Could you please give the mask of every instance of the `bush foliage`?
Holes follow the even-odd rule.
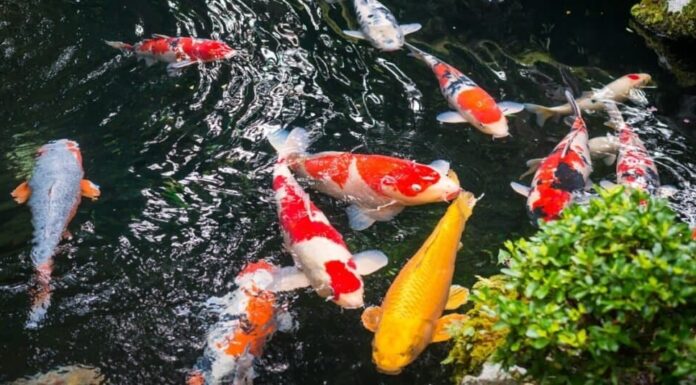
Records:
[[[567,209],[559,220],[542,224],[538,233],[528,240],[508,241],[499,257],[509,265],[502,271],[506,276],[506,289],[518,295],[500,295],[494,299],[499,328],[507,329],[507,336],[494,357],[506,366],[521,365],[540,383],[594,384],[673,383],[696,381],[696,245],[687,226],[679,222],[665,201],[637,191],[627,193],[620,187],[609,191],[600,190],[601,199],[592,199],[588,205],[575,205]]]

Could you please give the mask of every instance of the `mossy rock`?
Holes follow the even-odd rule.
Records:
[[[638,23],[650,29],[663,37],[671,39],[696,39],[696,0],[692,0],[678,12],[669,12],[668,7],[669,0],[643,0],[632,7],[631,13]]]

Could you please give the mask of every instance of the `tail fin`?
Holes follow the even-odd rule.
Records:
[[[582,118],[582,116],[581,111],[575,99],[570,91],[571,90],[566,90],[565,93],[566,98],[568,101],[573,110],[573,113],[577,120],[577,118],[583,119]]]
[[[621,113],[617,106],[613,101],[609,100],[605,100],[603,103],[607,112],[609,116],[609,121],[605,125],[614,129],[615,130],[620,130],[625,124]]]
[[[403,44],[408,48],[410,52],[408,55],[415,58],[419,59],[423,61],[432,67],[434,65],[438,63],[438,59],[437,59],[432,55],[414,46],[407,42]]]
[[[306,130],[298,127],[289,132],[283,129],[268,134],[267,138],[278,154],[279,159],[282,160],[292,156],[304,154],[309,144],[309,137]]]
[[[108,45],[114,48],[119,49],[125,51],[133,51],[134,49],[133,45],[121,42],[115,41],[109,41],[105,40],[104,42]]]
[[[36,284],[37,286],[33,295],[31,308],[28,319],[25,325],[26,329],[37,329],[45,317],[46,314],[51,302],[52,290],[51,284],[52,262],[50,261],[36,266]]]
[[[549,108],[544,106],[532,104],[525,104],[525,109],[529,112],[536,114],[536,121],[539,126],[542,127],[548,119],[554,116],[555,112]]]

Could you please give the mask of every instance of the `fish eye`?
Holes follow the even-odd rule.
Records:
[[[412,186],[411,184],[411,189],[416,192],[420,192],[422,189],[421,185],[417,184],[413,184]]]

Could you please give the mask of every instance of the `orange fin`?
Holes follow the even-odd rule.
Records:
[[[81,192],[82,196],[95,200],[100,196],[100,191],[99,186],[90,181],[86,179],[81,179]]]
[[[365,309],[361,317],[362,325],[368,330],[374,333],[377,329],[382,315],[382,311],[381,307],[372,306]]]
[[[450,288],[448,298],[445,307],[446,310],[453,310],[463,305],[467,302],[469,297],[469,293],[468,289],[458,285],[452,285]]]
[[[12,191],[11,195],[15,201],[19,204],[26,203],[29,198],[31,194],[31,189],[26,181],[25,181]]]
[[[451,326],[456,324],[460,324],[465,321],[468,317],[462,314],[448,314],[438,319],[435,326],[435,330],[433,334],[432,343],[445,341],[451,339],[452,337],[448,330]]]

